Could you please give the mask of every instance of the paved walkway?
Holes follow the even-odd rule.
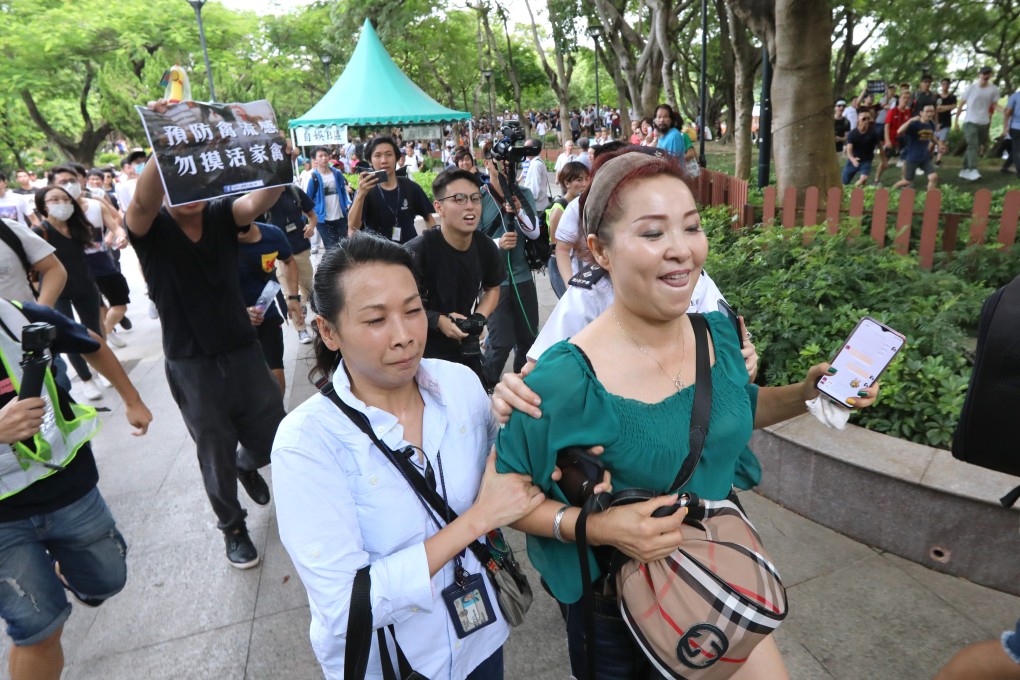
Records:
[[[125,591],[95,611],[76,605],[63,635],[68,680],[312,680],[322,677],[307,641],[309,612],[304,590],[279,540],[272,504],[263,509],[247,501],[251,533],[264,558],[261,567],[241,573],[226,564],[222,539],[203,491],[193,447],[165,382],[158,322],[146,318],[147,301],[130,250],[123,265],[135,293],[129,314],[136,328],[124,336],[130,346],[116,351],[156,418],[146,438],[131,438],[118,397],[111,391],[102,403],[111,408],[95,444],[102,489],[130,546],[128,583]],[[927,680],[962,645],[996,636],[1020,617],[1020,599],[949,577],[854,542],[749,492],[741,496],[789,586],[791,614],[777,636],[794,680]],[[562,624],[552,600],[539,591],[527,622],[507,643],[507,679],[563,680],[568,677]],[[296,405],[312,391],[305,379],[307,351],[287,329],[288,405]],[[538,284],[544,319],[555,300],[543,276]],[[0,644],[0,677],[6,677],[7,640]],[[511,537],[520,549],[522,535]]]

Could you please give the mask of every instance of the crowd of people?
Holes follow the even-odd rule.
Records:
[[[844,161],[842,184],[866,185],[873,176],[874,185],[881,184],[881,177],[894,158],[902,173],[892,188],[905,188],[913,184],[915,176],[925,176],[928,189],[935,189],[938,181],[938,170],[947,152],[950,132],[962,125],[965,150],[960,178],[969,181],[979,180],[978,161],[991,148],[989,132],[993,115],[1000,112],[1003,117],[1003,136],[998,148],[1003,156],[1002,173],[1009,173],[1012,167],[1020,175],[1020,92],[1012,94],[1004,107],[1000,105],[1000,90],[992,81],[993,68],[984,65],[977,73],[977,77],[958,97],[950,78],[942,78],[938,90],[933,88],[934,76],[924,73],[916,90],[911,82],[886,83],[884,92],[867,91],[849,101],[841,99],[835,103],[834,123],[836,151]],[[879,164],[874,168],[876,152]]]
[[[511,560],[498,529],[510,525],[528,534],[528,554],[562,612],[572,675],[603,680],[659,677],[619,614],[612,574],[594,574],[599,615],[595,641],[588,636],[575,541],[580,510],[566,502],[556,452],[583,446],[612,473],[593,490],[650,488],[652,498],[587,518],[587,541],[644,563],[664,558],[683,543],[683,511],[661,516],[682,491],[720,502],[759,482],[761,469],[747,445],[753,430],[805,413],[829,364],[817,364],[792,386],[758,386],[758,356],[744,321],[719,312],[724,295],[704,270],[709,245],[689,183],[699,170],[692,141],[672,107],[663,104],[624,135],[612,110],[595,126],[593,109],[581,110],[550,178],[537,137],[527,140],[520,164],[484,134],[477,150],[456,143],[443,151],[444,168],[431,184],[432,201],[411,177],[433,150],[390,133],[297,157],[295,184],[169,207],[155,157],[127,153],[119,173],[67,164],[51,168],[44,180],[19,171],[13,192],[0,175],[3,262],[0,345],[6,375],[0,433],[12,451],[0,457],[0,584],[16,579],[18,589],[0,589],[0,611],[12,639],[11,679],[51,680],[61,677],[61,630],[71,611],[64,592],[95,607],[124,588],[127,546],[97,488],[98,475],[88,442],[97,413],[74,402],[66,368],[58,357],[46,374],[43,397],[20,398],[22,338],[9,330],[42,321],[57,328],[51,350],[72,362],[87,401],[102,398],[89,364],[125,399],[127,418],[143,435],[152,417],[117,360],[130,292],[116,256],[122,247],[134,248],[161,331],[167,383],[196,448],[204,486],[230,566],[247,570],[260,564],[237,486],[258,506],[275,501],[280,537],[306,589],[311,611],[311,646],[327,678],[347,677],[360,664],[370,678],[389,677],[391,658],[429,678],[500,680],[510,624],[488,575],[492,562]],[[319,393],[286,414],[283,352],[287,319],[298,343],[311,344]],[[701,462],[682,489],[666,485],[687,458],[700,360],[712,364],[712,396]],[[744,662],[738,677],[788,677],[778,646],[768,636]],[[539,323],[537,283],[545,266],[559,302],[546,324]],[[921,141],[939,104],[926,105],[900,127]],[[878,396],[878,383],[861,386],[854,408],[868,408]],[[862,153],[860,136],[845,130],[843,145]],[[378,632],[355,647],[358,626]],[[258,470],[273,463],[272,491]],[[547,114],[536,114],[535,127],[554,124]],[[863,106],[855,125],[873,122]],[[1019,641],[1012,635],[1003,649],[1016,651]],[[357,174],[356,191],[344,174]]]

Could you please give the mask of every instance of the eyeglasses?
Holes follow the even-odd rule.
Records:
[[[473,204],[477,205],[482,202],[482,194],[477,192],[470,195],[462,193],[457,193],[437,200],[441,202],[452,199],[457,205],[466,205],[469,201]]]

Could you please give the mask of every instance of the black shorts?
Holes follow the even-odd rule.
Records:
[[[130,300],[129,295],[129,287],[125,277],[119,272],[99,277],[95,279],[98,288],[103,296],[111,306],[120,306],[129,304]]]
[[[268,322],[256,327],[257,336],[263,356],[270,369],[278,370],[283,370],[283,363],[284,345],[282,327],[282,323],[278,323]]]

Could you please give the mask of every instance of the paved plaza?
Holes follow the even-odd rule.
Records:
[[[312,680],[322,677],[308,643],[309,610],[301,582],[279,540],[273,505],[257,507],[240,492],[249,512],[248,526],[264,562],[248,572],[231,569],[224,556],[223,540],[204,492],[192,443],[170,395],[164,375],[159,323],[146,317],[147,301],[132,251],[127,250],[122,267],[132,284],[133,300],[129,313],[135,329],[124,336],[130,346],[116,351],[155,417],[147,437],[131,438],[120,401],[111,389],[101,404],[110,408],[94,446],[101,476],[100,486],[130,546],[127,589],[97,610],[76,605],[64,633],[67,680]],[[788,585],[791,612],[777,636],[794,680],[910,680],[931,678],[956,650],[969,643],[997,636],[1020,617],[1020,599],[933,571],[853,541],[746,491],[741,497]],[[513,633],[507,645],[507,680],[564,680],[569,677],[562,622],[552,600],[537,588],[536,599],[525,626]],[[306,379],[308,347],[299,345],[292,328],[285,328],[289,409],[313,392]],[[544,320],[555,300],[543,275],[538,282]],[[7,640],[0,647],[0,675],[6,674]],[[523,536],[511,536],[523,555]]]

